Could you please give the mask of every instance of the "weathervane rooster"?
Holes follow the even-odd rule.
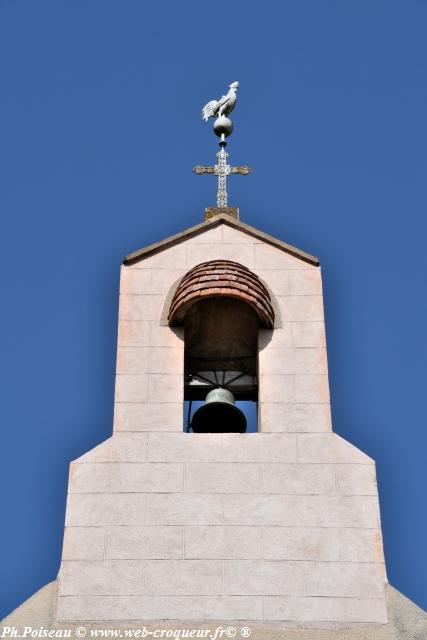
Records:
[[[220,151],[216,154],[218,161],[215,166],[196,166],[193,170],[198,174],[205,174],[212,173],[218,176],[217,208],[224,208],[228,210],[227,177],[231,174],[237,174],[246,175],[252,171],[248,166],[231,167],[227,162],[228,154],[225,149],[228,143],[226,139],[230,136],[233,130],[233,123],[228,116],[235,106],[237,98],[237,90],[240,83],[236,81],[229,85],[229,91],[218,100],[212,100],[205,105],[202,110],[202,118],[207,122],[210,117],[216,117],[213,126],[213,131],[220,139],[219,143]]]
[[[229,90],[227,94],[222,96],[219,100],[212,100],[205,105],[202,110],[202,118],[207,122],[210,117],[222,117],[223,115],[227,116],[234,108],[237,98],[237,90],[239,86],[239,82],[236,81],[229,85]]]

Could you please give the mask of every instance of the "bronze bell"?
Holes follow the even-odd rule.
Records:
[[[247,422],[244,414],[239,408],[235,406],[235,400],[233,395],[229,390],[222,388],[218,388],[209,392],[206,397],[205,402],[194,414],[191,424],[193,432],[198,433],[246,433]]]

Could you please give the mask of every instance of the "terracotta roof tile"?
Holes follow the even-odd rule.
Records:
[[[244,266],[231,261],[218,260],[202,263],[189,271],[182,279],[176,291],[171,303],[169,315],[169,323],[173,325],[182,323],[188,309],[200,299],[216,296],[224,296],[242,300],[251,306],[257,314],[261,325],[270,328],[274,327],[274,313],[269,293],[257,276]]]

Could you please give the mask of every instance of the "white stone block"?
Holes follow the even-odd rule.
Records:
[[[261,525],[274,524],[289,525],[304,524],[298,521],[294,496],[258,495],[231,494],[233,495],[225,495],[223,499],[224,515],[225,522],[229,524],[248,524]]]
[[[127,526],[119,526],[107,529],[105,537],[105,553],[107,559],[173,559],[182,558],[183,554],[183,536],[181,527],[167,526],[145,526],[141,527]]]
[[[299,348],[321,347],[325,348],[326,344],[325,329],[324,322],[318,321],[313,321],[311,322],[294,322],[290,323],[292,332],[292,342],[293,346]]]
[[[164,296],[160,295],[147,295],[124,294],[120,295],[119,310],[119,321],[125,320],[144,321],[155,321],[160,322],[160,318],[162,309]]]
[[[272,330],[261,329],[258,334],[258,346],[261,354],[265,349],[279,349],[293,346],[292,341],[292,323],[287,322],[282,324],[281,326]]]
[[[70,621],[96,621],[105,619],[105,601],[108,597],[92,596],[63,596],[57,598],[57,609],[56,616],[58,620],[66,622]]]
[[[262,369],[260,370],[259,387],[259,402],[276,402],[291,403],[295,402],[295,390],[294,375],[276,375],[264,373]],[[310,400],[304,400],[308,402]]]
[[[375,623],[384,624],[388,622],[388,616],[386,602],[384,598],[379,599],[359,598],[345,598],[346,612],[346,616],[347,622],[366,623]]]
[[[67,502],[66,521],[66,526],[92,526],[115,525],[133,525],[144,524],[146,497],[144,494],[69,494]]]
[[[148,294],[152,293],[151,280],[151,269],[130,269],[125,266],[121,266],[120,289],[120,294]]]
[[[374,464],[371,458],[335,433],[327,434],[298,434],[298,462],[331,463]]]
[[[265,243],[255,245],[255,262],[257,269],[264,269],[268,270],[275,269],[318,269],[318,267],[313,266],[303,260],[292,255],[281,249]]]
[[[147,434],[131,433],[115,433],[110,438],[83,455],[75,461],[79,463],[94,462],[117,462],[121,461],[136,462],[142,462],[146,460],[146,449],[148,438]]]
[[[182,432],[163,434],[151,433],[149,436],[149,441],[147,453],[147,460],[155,462],[163,462],[174,461],[185,462],[222,461],[221,448],[221,436],[218,434],[195,434]]]
[[[328,404],[304,404],[282,403],[262,403],[260,407],[260,421],[259,430],[262,432],[327,432],[331,431],[331,419],[330,408]]]
[[[184,349],[184,331],[182,327],[177,327],[161,326],[154,322],[150,322],[149,333],[149,346],[172,347]]]
[[[148,401],[156,403],[176,403],[183,402],[183,374],[148,374]]]
[[[218,242],[228,243],[258,244],[263,242],[239,229],[236,229],[224,224],[217,228],[222,230],[222,237],[218,238]]]
[[[96,463],[87,462],[85,463],[71,463],[70,468],[68,493],[89,493],[104,492],[108,490],[108,463]]]
[[[369,562],[384,563],[384,558],[381,531],[378,529],[349,528],[340,530],[340,539],[341,559],[345,561],[356,562]]]
[[[147,595],[218,595],[222,593],[222,561],[208,560],[153,560],[144,562],[144,590]]]
[[[266,493],[299,494],[336,494],[334,465],[314,464],[285,464],[279,463],[273,464],[269,463],[260,465],[261,473],[261,492]]]
[[[116,431],[151,431],[182,432],[183,426],[183,407],[182,403],[158,403],[116,403],[114,419]]]
[[[128,621],[178,619],[181,615],[181,596],[162,596],[158,597],[140,596],[67,596],[58,598],[58,612],[57,616],[60,621],[103,621],[107,620]]]
[[[186,239],[186,244],[190,245],[188,249],[188,253],[191,253],[193,244],[216,243],[220,246],[223,241],[223,235],[226,225],[221,224],[212,228],[205,230]]]
[[[254,267],[254,254],[253,247],[256,245],[240,243],[219,244],[203,243],[198,244],[194,243],[189,248],[187,259],[187,270],[201,263],[213,260],[222,259],[234,261],[242,264],[252,270]]]
[[[297,597],[289,596],[281,597],[269,596],[264,599],[264,620],[271,621],[314,622],[346,622],[346,618],[345,598],[306,597]]]
[[[262,535],[263,558],[273,560],[316,560],[323,561],[340,560],[340,541],[338,529],[331,528],[299,527],[282,527],[278,526],[270,527],[261,527]]]
[[[185,268],[173,269],[167,268],[166,263],[163,268],[153,268],[151,271],[151,294],[157,294],[166,295],[169,291],[173,284],[180,280],[184,276],[186,271]]]
[[[147,501],[146,524],[177,525],[208,524],[222,524],[222,497],[218,494],[165,494],[147,494]]]
[[[167,492],[182,491],[184,487],[184,472],[182,464],[174,463],[127,463],[116,463],[109,465],[109,491],[123,493],[127,492],[131,493],[138,492]]]
[[[305,564],[304,570],[305,578],[305,593],[309,596],[327,596],[349,598],[383,598],[385,580],[382,566],[372,563],[322,562],[311,562]]]
[[[64,561],[61,566],[59,577],[59,592],[60,596],[69,595],[134,595],[142,593],[142,565],[134,561]]]
[[[263,616],[263,598],[250,596],[193,596],[189,597],[183,597],[183,607],[182,616],[184,620],[210,620],[233,621],[240,620],[244,621],[255,620],[262,620]]]
[[[376,480],[375,466],[371,464],[340,464],[335,466],[336,472],[337,492],[342,495],[372,495],[376,496],[378,492]]]
[[[259,361],[260,371],[264,374],[295,374],[307,373],[312,374],[327,373],[327,363],[326,350],[321,348],[279,348],[271,349],[267,348],[259,353]]]
[[[304,595],[304,589],[303,568],[301,563],[296,562],[252,560],[229,560],[224,562],[224,595],[285,595],[289,594],[296,595]]]
[[[380,528],[380,518],[378,496],[337,496],[339,506],[337,522],[342,523],[337,526],[348,527]]]
[[[281,318],[282,322],[301,321],[305,322],[310,321],[324,321],[323,303],[323,299],[321,295],[305,295],[293,296],[289,295],[287,296],[277,296],[276,299],[279,306]]]
[[[261,538],[261,533],[259,527],[231,526],[190,526],[184,528],[185,550],[185,557],[199,559],[254,559],[262,557]]]
[[[149,382],[147,374],[139,374],[125,375],[121,374],[116,376],[115,397],[115,402],[136,402],[140,403],[148,401],[148,386]]]
[[[287,434],[253,433],[251,434],[222,434],[221,438],[222,442],[222,447],[221,456],[222,460],[230,462],[292,462],[296,461],[296,436],[292,434]]]
[[[313,268],[305,270],[294,270],[289,272],[289,293],[292,295],[322,295],[322,282],[320,269],[311,269]]]
[[[102,560],[104,557],[104,529],[101,527],[65,527],[62,555],[62,560]]]
[[[148,346],[149,342],[149,332],[151,323],[147,321],[128,320],[120,319],[118,327],[118,347],[131,346]]]
[[[148,356],[149,368],[149,373],[168,374],[179,374],[181,381],[181,386],[183,385],[184,365],[184,355],[183,344],[177,348],[163,347],[150,347],[150,351]]]
[[[355,527],[378,528],[379,524],[378,500],[371,496],[284,495],[272,494],[230,494],[223,497],[224,511],[225,523],[234,524],[277,525],[287,526],[318,527]]]
[[[308,374],[300,374],[294,376],[295,403],[329,403],[329,388],[328,377],[326,374],[322,375]]]
[[[163,247],[161,251],[152,254],[127,267],[129,269],[150,269],[170,267],[171,264],[177,269],[185,269],[185,263],[188,243],[184,241],[185,242],[178,243],[166,248]]]
[[[257,269],[257,274],[262,281],[275,296],[284,295],[289,295],[289,277],[290,269]]]
[[[256,492],[259,488],[259,471],[256,465],[247,463],[240,463],[237,465],[234,463],[203,463],[186,463],[186,491],[190,492],[221,493],[247,493]]]
[[[158,347],[119,347],[117,353],[117,374],[124,374],[156,373],[165,374],[178,374],[183,375],[183,350],[180,348]]]
[[[116,374],[141,374],[150,372],[149,359],[149,355],[150,351],[149,347],[119,347],[117,350]]]

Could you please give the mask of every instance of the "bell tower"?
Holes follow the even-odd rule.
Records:
[[[214,129],[219,138],[218,163],[213,167],[196,167],[196,173],[212,173],[218,177],[217,206],[208,208],[203,222],[155,244],[133,252],[125,258],[121,270],[114,423],[112,437],[70,464],[64,543],[56,611],[56,622],[181,620],[186,621],[224,620],[291,624],[334,625],[385,624],[388,618],[385,596],[386,579],[374,461],[332,431],[320,264],[317,258],[240,221],[238,209],[228,206],[226,178],[233,173],[248,174],[249,167],[229,167],[225,148],[233,126],[228,116],[236,101],[237,83],[233,83],[228,94],[205,105],[204,118],[216,117]],[[256,426],[249,431],[243,403],[256,406]]]

